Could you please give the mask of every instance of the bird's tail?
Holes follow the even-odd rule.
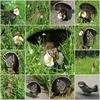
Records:
[[[93,92],[97,92],[98,90],[98,85],[95,85],[93,89]]]

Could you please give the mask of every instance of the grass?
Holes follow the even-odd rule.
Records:
[[[41,43],[38,44],[40,45],[35,45],[31,44],[28,42],[26,42],[26,73],[29,74],[47,74],[51,73],[49,74],[57,73],[55,74],[59,73],[63,73],[61,74],[65,73],[72,74],[73,72],[73,34],[72,34],[71,35],[68,39],[66,39],[64,43],[59,46],[58,48],[63,52],[66,59],[66,62],[65,60],[62,66],[60,66],[60,69],[52,67],[49,67],[45,66],[44,61],[43,63],[43,58],[41,56],[41,52],[43,49]],[[30,26],[26,28],[27,30],[27,37],[31,35],[33,31],[35,32],[43,29],[54,28],[65,28],[70,30],[71,32],[71,33],[73,33],[74,29],[73,31],[73,27],[66,27],[62,26],[64,27],[50,26]],[[31,55],[30,52],[32,49],[33,53]],[[62,68],[65,67],[65,70]]]
[[[24,99],[24,80],[25,82],[24,77],[23,75],[1,75],[1,87],[0,85],[2,99]],[[14,92],[13,93],[9,93],[7,96],[5,93],[5,88],[7,88],[7,82],[9,79],[12,80],[12,85]]]
[[[19,63],[19,74],[24,74],[25,68],[25,55],[24,51],[12,51],[14,52],[18,55]],[[10,51],[2,51],[1,54],[1,70],[2,72],[0,73],[4,74],[8,74],[7,69],[7,67],[5,63],[2,59],[2,56],[6,53]]]
[[[38,82],[41,86],[43,86],[49,93],[50,81],[50,76],[48,75],[31,75],[34,81]]]
[[[20,25],[25,25],[25,18],[26,20],[25,15],[26,11],[25,10],[25,0],[7,0],[9,1],[5,0],[4,1],[2,0],[2,2],[5,6],[5,10],[10,10],[17,6],[19,7],[19,11],[20,13],[16,18],[13,23],[9,23],[8,25],[17,25],[15,24]],[[5,21],[1,20],[1,24],[4,24],[4,22]]]
[[[48,24],[49,22],[49,2],[48,1],[44,1],[40,0],[42,1],[27,1],[26,4],[26,17],[27,23],[26,21],[27,25],[29,25],[32,24],[30,25],[36,24],[34,25],[39,24],[39,25],[44,24]]]
[[[5,29],[5,31],[2,35],[1,33],[1,49],[4,50],[12,49],[15,50],[20,49],[20,50],[24,49],[25,45],[25,42],[22,42],[22,44],[18,46],[15,45],[13,38],[14,33],[16,32],[20,32],[20,33],[25,41],[25,27],[23,26],[18,27],[20,26],[3,26],[2,25],[1,30]]]
[[[85,0],[78,0],[75,2],[76,8],[75,7],[76,13],[76,24],[79,25],[88,25],[86,26],[91,25],[99,25],[99,20],[98,22],[99,18],[99,1],[95,1],[87,0],[89,1]],[[79,8],[81,3],[84,3],[85,2],[92,4],[95,8],[96,6],[97,12],[98,13],[94,16],[93,14],[92,18],[92,21],[89,23],[82,23],[79,17],[78,18],[79,11],[80,13],[80,8]]]
[[[75,70],[76,74],[98,74],[99,72],[99,57],[90,57],[86,56],[88,57],[80,58],[75,59]],[[95,61],[96,68],[94,72],[92,72],[93,61],[94,63]]]
[[[81,30],[82,29],[92,28],[96,30],[97,33],[96,36],[94,44],[93,44],[91,49],[99,49],[99,26],[75,26],[75,48],[78,49],[82,49],[81,45],[80,44],[79,33]]]

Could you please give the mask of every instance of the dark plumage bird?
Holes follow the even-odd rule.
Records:
[[[80,42],[82,46],[83,49],[87,49],[92,48],[93,45],[95,41],[96,34],[97,34],[96,30],[92,28],[87,28],[89,29],[81,30],[79,34],[80,38]]]
[[[71,6],[65,3],[61,2],[58,2],[54,4],[54,8],[57,12],[58,10],[58,18],[64,21],[66,21],[70,20],[72,16],[73,10]]]
[[[77,83],[79,84],[78,85],[81,89],[85,95],[89,95],[93,92],[97,92],[98,90],[98,86],[96,85],[93,87],[89,87],[85,82],[81,81]]]
[[[15,21],[16,16],[20,15],[19,14],[19,8],[18,7],[14,7],[14,8],[10,10],[6,10],[4,9],[1,13],[1,19],[4,23],[5,24],[13,23],[14,19]]]
[[[27,86],[27,87],[30,91],[30,93],[31,93],[33,97],[37,97],[37,96],[41,91],[40,85],[36,82],[30,82]]]
[[[53,95],[50,97],[52,98],[56,97],[54,96],[66,95],[66,92],[67,94],[69,87],[70,89],[71,82],[68,78],[64,77],[60,77],[56,79],[55,79],[52,85],[52,89]]]
[[[96,14],[97,12],[96,8],[92,5],[89,3],[82,3],[80,6],[81,12],[80,10],[79,17],[83,20],[83,24],[85,22],[86,23],[87,22],[91,22],[92,18],[91,16]]]
[[[5,54],[4,53],[3,58],[4,62],[6,63],[8,72],[12,74],[14,73],[18,74],[19,62],[17,55],[13,52],[9,52]]]

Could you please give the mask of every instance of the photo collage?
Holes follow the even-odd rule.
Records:
[[[0,100],[59,100],[100,100],[100,58],[100,16],[100,0],[0,0]]]

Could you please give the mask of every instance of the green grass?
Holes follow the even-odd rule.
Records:
[[[26,20],[25,15],[26,11],[25,10],[25,0],[7,0],[9,1],[5,0],[4,1],[2,0],[2,2],[5,6],[5,10],[10,10],[17,6],[19,7],[19,14],[16,18],[13,23],[9,23],[8,25],[16,25],[14,24],[21,25],[25,25],[25,18]],[[5,21],[1,20],[1,24],[4,24],[4,22]]]
[[[31,44],[28,42],[26,42],[26,73],[29,74],[47,74],[52,73],[50,74],[57,73],[55,74],[60,73],[62,73],[63,75],[64,72],[70,74],[74,73],[73,72],[73,34],[72,34],[71,35],[67,40],[66,38],[65,42],[58,47],[60,51],[61,50],[63,52],[66,59],[66,61],[64,61],[63,65],[60,66],[60,68],[59,70],[56,66],[55,68],[53,67],[49,67],[45,66],[43,59],[41,56],[41,52],[43,49],[41,43],[39,45],[35,45]],[[71,27],[67,27],[61,26],[63,27],[45,26],[30,26],[26,28],[27,30],[27,37],[31,35],[33,31],[35,32],[43,29],[54,28],[65,28],[70,30],[71,32],[72,33],[73,33],[74,30],[73,29],[75,28]],[[33,54],[30,54],[30,50],[32,49],[33,50]],[[65,67],[65,72],[63,68],[63,67]]]
[[[45,91],[46,89],[49,93],[50,83],[50,76],[48,75],[31,75],[34,81],[38,82],[39,84],[45,88]]]
[[[1,75],[1,87],[0,85],[2,99],[24,99],[24,91],[25,87],[24,86],[24,80],[25,82],[24,77],[23,75]],[[14,92],[13,93],[9,93],[7,96],[4,92],[5,92],[5,88],[7,87],[7,82],[9,79],[12,80],[12,85]]]
[[[12,51],[14,52],[18,55],[19,65],[19,74],[24,74],[25,68],[25,52],[23,51]],[[7,67],[5,63],[2,59],[3,55],[8,52],[10,51],[2,51],[1,54],[1,73],[4,74],[8,74]]]
[[[76,14],[76,24],[79,25],[88,25],[86,26],[91,25],[99,25],[99,20],[98,22],[99,18],[99,1],[95,1],[87,0],[89,1],[85,0],[78,0],[75,2],[76,8],[75,10]],[[79,17],[78,16],[78,15],[80,11],[80,4],[85,2],[92,4],[95,8],[96,6],[97,12],[98,13],[94,16],[93,14],[92,19],[93,20],[89,23],[82,23]]]
[[[96,30],[97,33],[96,36],[94,43],[95,44],[93,44],[91,49],[99,49],[99,26],[75,26],[75,48],[78,49],[82,49],[82,45],[80,45],[79,33],[81,30],[82,29],[92,28]]]
[[[14,33],[16,32],[20,32],[20,33],[22,36],[24,40],[25,41],[25,27],[23,26],[18,27],[20,26],[3,26],[2,25],[1,30],[5,29],[5,31],[1,36],[1,49],[4,50],[12,49],[15,50],[20,49],[24,49],[25,45],[25,42],[21,42],[23,43],[21,45],[17,46],[15,44],[13,38]]]
[[[79,58],[75,59],[75,70],[76,74],[98,74],[99,72],[99,57],[86,57],[82,58]],[[96,68],[94,72],[91,71],[93,70],[91,70],[94,62],[95,62]]]
[[[26,4],[26,15],[27,25],[28,25],[32,24],[30,25],[36,24],[34,25],[38,24],[40,25],[43,24],[48,24],[49,22],[49,2],[48,1],[44,1],[40,0],[42,1],[27,1]],[[42,15],[43,18],[41,18]]]

